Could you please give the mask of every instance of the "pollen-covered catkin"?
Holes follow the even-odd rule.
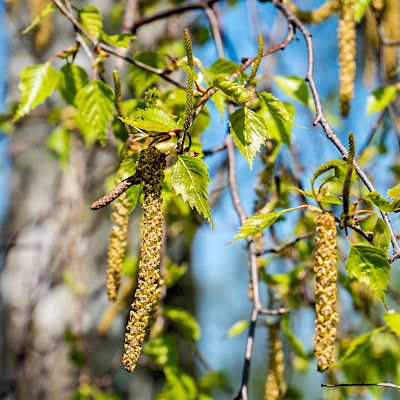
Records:
[[[339,103],[342,116],[346,116],[349,114],[350,106],[350,102],[353,96],[355,76],[356,72],[356,26],[354,12],[354,6],[355,0],[340,0],[340,12],[338,30],[339,56],[340,71],[339,72]]]
[[[316,233],[316,245],[314,269],[316,277],[315,298],[316,317],[315,338],[315,355],[317,359],[317,363],[318,371],[322,372],[329,368],[333,363],[334,343],[336,335],[336,326],[338,322],[337,301],[337,288],[336,284],[337,274],[336,266],[337,260],[337,245],[336,241],[337,231],[334,217],[330,212],[326,212],[317,218]]]
[[[285,391],[285,387],[284,372],[285,368],[284,363],[284,354],[282,348],[282,342],[279,336],[279,323],[274,325],[270,326],[268,339],[269,355],[269,363],[268,368],[269,368],[265,385],[264,400],[278,400],[283,398]]]
[[[140,355],[142,345],[145,339],[148,330],[149,322],[159,298],[159,284],[160,280],[159,269],[160,258],[159,251],[162,245],[163,225],[162,203],[161,194],[165,165],[165,155],[160,152],[156,148],[152,147],[140,152],[136,172],[142,178],[144,196],[143,205],[142,240],[141,245],[137,287],[131,309],[125,335],[123,362],[126,369],[131,372],[135,369],[137,361]]]
[[[334,15],[339,8],[339,0],[329,0],[325,2],[320,6],[315,9],[310,11],[299,9],[295,4],[288,0],[286,0],[286,3],[291,10],[299,19],[301,21],[305,23],[318,24],[322,22],[331,16]]]

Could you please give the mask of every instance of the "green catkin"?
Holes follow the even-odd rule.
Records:
[[[349,146],[347,163],[347,167],[346,174],[343,186],[342,194],[343,200],[343,216],[345,219],[348,215],[349,211],[350,198],[349,200],[350,194],[351,178],[354,165],[353,165],[355,153],[355,144],[354,137],[353,133],[349,133]]]
[[[318,371],[322,372],[329,368],[334,362],[334,343],[336,335],[336,326],[338,323],[337,300],[337,288],[336,284],[337,274],[336,266],[337,260],[337,245],[336,241],[337,231],[334,217],[330,212],[326,212],[317,218],[316,231],[316,245],[314,271],[316,276],[315,299],[316,318],[315,337],[315,348],[314,352],[317,359],[317,365]]]
[[[284,373],[285,369],[284,362],[284,354],[282,348],[282,342],[279,336],[280,326],[279,324],[275,324],[271,326],[270,325],[268,339],[269,357],[268,370],[264,394],[264,400],[277,400],[282,399],[285,393],[285,386]]]
[[[151,147],[139,153],[137,172],[142,178],[144,195],[143,206],[142,239],[141,245],[137,287],[134,300],[132,304],[126,329],[124,348],[123,363],[127,371],[131,372],[135,369],[141,350],[142,345],[148,333],[149,324],[160,296],[160,281],[159,268],[160,258],[159,251],[162,245],[163,223],[161,192],[165,166],[165,155],[161,153],[155,148]]]
[[[248,81],[251,82],[255,77],[262,60],[264,49],[264,41],[263,37],[260,33],[258,36],[258,46],[257,55],[255,59],[252,64],[252,68],[249,77]]]
[[[185,115],[183,127],[184,129],[185,138],[192,124],[194,116],[194,67],[193,56],[192,43],[190,34],[189,30],[185,27],[184,34],[185,50],[186,50],[188,69],[188,74],[187,83],[186,96]],[[182,142],[182,147],[184,144]]]
[[[355,59],[356,55],[356,26],[354,12],[354,6],[355,0],[340,0],[340,10],[338,30],[339,56],[340,71],[339,72],[339,103],[342,116],[348,116],[350,109],[350,102],[353,96],[356,70],[356,63]]]
[[[299,9],[295,4],[288,0],[286,0],[286,3],[293,13],[298,17],[301,22],[313,24],[318,24],[322,22],[337,12],[339,8],[339,0],[329,0],[324,3],[316,9],[309,11]]]

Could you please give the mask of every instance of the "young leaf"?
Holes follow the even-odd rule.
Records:
[[[78,112],[78,117],[83,135],[87,144],[93,144],[97,139],[102,143],[105,143],[107,129],[113,112],[114,104],[113,98],[114,96],[113,91],[110,86],[103,82],[98,80],[94,80],[79,90],[76,96],[75,101]]]
[[[346,263],[346,268],[350,277],[356,278],[357,280],[366,284],[371,288],[375,296],[384,302],[385,294],[390,277],[390,271],[391,267],[386,257],[385,251],[379,248],[364,244],[357,244],[352,246]]]
[[[101,33],[101,40],[113,46],[127,48],[129,47],[130,42],[137,38],[133,35],[129,33],[123,33],[112,35],[107,35],[106,33],[102,32]]]
[[[250,217],[245,220],[240,228],[239,233],[235,236],[234,241],[246,238],[250,236],[253,236],[263,231],[274,223],[285,211],[276,211],[265,214],[257,214]]]
[[[102,17],[100,11],[96,7],[92,6],[88,6],[80,10],[78,14],[78,19],[80,23],[84,26],[94,39],[99,39],[103,28]]]
[[[243,107],[236,110],[229,118],[229,123],[234,141],[242,154],[246,159],[251,169],[252,167],[253,160],[257,153],[268,137],[265,121],[253,111],[245,107]]]
[[[387,190],[387,196],[388,196],[392,197],[396,199],[400,199],[400,183],[395,186]]]
[[[163,389],[154,399],[157,400],[197,400],[198,396],[197,389],[195,382],[192,377],[191,377],[185,373],[176,366],[169,366],[164,368],[164,373],[166,377],[167,382]]]
[[[125,118],[120,118],[123,122],[129,125],[129,126],[136,127],[145,131],[162,132],[167,132],[182,129],[181,125],[176,121],[173,116],[167,113],[159,108],[150,108],[146,109],[138,109],[132,114],[130,118],[124,119]]]
[[[228,331],[226,335],[228,338],[236,336],[240,334],[245,331],[248,327],[249,325],[249,321],[247,320],[242,320],[235,322]]]
[[[146,344],[144,346],[143,350],[146,355],[159,366],[174,365],[178,365],[178,354],[176,342],[175,337],[171,335],[165,335],[153,338]]]
[[[396,97],[398,90],[399,90],[398,85],[389,85],[391,86],[382,87],[377,89],[373,91],[371,95],[368,96],[367,101],[367,115],[371,115],[371,114],[382,110],[389,106],[389,105]]]
[[[56,87],[59,79],[59,72],[53,69],[53,68],[48,62],[43,64],[39,64],[26,67],[20,72],[20,80],[19,88],[21,92],[21,100],[14,117],[14,121],[16,121],[30,112],[35,107],[43,102],[47,97],[51,95],[53,91]]]
[[[361,21],[368,7],[371,2],[371,0],[356,0],[354,6],[354,17],[357,24],[359,24]]]
[[[390,329],[398,336],[400,336],[400,315],[399,313],[387,312],[382,317],[385,322]]]
[[[295,100],[299,101],[313,110],[314,106],[310,92],[306,82],[302,79],[296,76],[288,76],[286,77],[275,75],[273,79],[281,90],[287,95]]]
[[[88,83],[88,77],[86,71],[82,68],[72,63],[67,63],[61,68],[60,73],[61,71],[60,80],[58,85],[58,89],[62,98],[69,104],[73,105],[75,100],[75,96],[80,89]]]
[[[391,238],[389,229],[387,225],[383,220],[383,219],[378,217],[373,232],[373,245],[386,251],[388,251],[390,244],[390,242]]]
[[[206,392],[207,393],[211,393],[212,390],[218,388],[223,387],[226,383],[226,377],[222,372],[218,371],[211,371],[206,374],[200,377],[199,382],[199,386],[201,390]]]
[[[265,92],[258,94],[273,115],[283,121],[291,125],[293,124],[293,115],[284,104],[279,100],[271,93]]]
[[[330,171],[332,169],[336,169],[346,165],[346,163],[342,160],[331,160],[319,166],[314,172],[311,180],[311,184],[313,193],[315,193],[315,186],[314,188],[315,181],[318,177],[326,172]]]
[[[198,341],[200,338],[200,326],[194,318],[190,313],[184,310],[171,307],[164,307],[164,314],[166,318],[170,320],[173,324],[177,326],[183,334],[188,339],[194,342]]]
[[[340,359],[338,363],[333,366],[335,367],[342,367],[362,352],[368,347],[371,337],[384,330],[386,328],[379,328],[361,335],[353,339],[345,353]]]
[[[56,127],[46,139],[46,145],[49,150],[59,159],[61,166],[64,166],[68,163],[70,151],[70,134],[66,128],[60,127]]]
[[[220,74],[213,80],[213,86],[219,88],[223,93],[234,101],[237,105],[245,106],[249,101],[254,94],[254,90],[246,88],[245,86],[234,81],[226,74]]]
[[[51,2],[49,2],[39,13],[33,20],[30,24],[30,25],[25,28],[22,32],[23,35],[27,34],[39,24],[40,24],[41,20],[47,16],[48,15],[57,10],[57,7]]]
[[[195,208],[212,224],[210,208],[208,201],[208,194],[207,187],[210,181],[206,164],[200,159],[192,156],[182,155],[177,157],[176,163],[170,168],[166,170],[166,174],[175,192],[188,202],[191,208]]]
[[[366,200],[375,205],[382,211],[386,213],[395,212],[400,211],[400,198],[393,201],[389,201],[382,196],[381,196],[378,192],[375,191],[368,193],[365,197]]]

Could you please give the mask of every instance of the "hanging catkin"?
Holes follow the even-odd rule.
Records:
[[[315,299],[316,317],[315,340],[315,355],[317,359],[317,363],[318,371],[322,372],[329,368],[334,362],[333,356],[336,333],[336,326],[338,322],[337,301],[337,288],[336,284],[337,274],[336,266],[337,258],[336,230],[335,219],[332,214],[326,212],[317,218],[316,233],[316,245],[314,271],[316,275]]]
[[[162,243],[163,227],[162,201],[161,194],[165,165],[165,155],[161,153],[155,148],[151,147],[139,153],[137,168],[137,174],[142,178],[144,195],[143,206],[142,239],[140,253],[140,258],[137,287],[129,316],[125,337],[123,363],[126,369],[130,372],[134,370],[141,351],[142,344],[147,334],[150,319],[153,314],[160,295],[159,283],[160,279],[159,270],[160,257],[159,252]]]
[[[277,400],[282,399],[285,392],[284,368],[284,354],[282,348],[282,343],[279,336],[280,326],[279,324],[270,325],[268,339],[269,357],[268,372],[265,387],[264,400]]]
[[[285,2],[291,10],[299,19],[301,21],[305,23],[318,24],[322,22],[331,16],[334,15],[339,8],[339,0],[329,0],[324,3],[320,6],[313,10],[309,11],[303,10],[298,8],[292,1],[286,0]]]
[[[339,103],[342,116],[346,116],[349,114],[350,106],[350,102],[353,96],[355,75],[356,73],[356,64],[355,60],[356,54],[356,27],[354,13],[354,0],[340,0],[340,12],[338,30],[339,56],[340,71],[339,72]]]

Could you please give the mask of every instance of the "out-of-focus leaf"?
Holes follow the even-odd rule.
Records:
[[[272,114],[281,120],[291,125],[293,124],[293,114],[284,103],[279,100],[271,93],[265,92],[259,94],[260,98],[262,99]]]
[[[129,47],[130,42],[137,38],[133,35],[129,33],[123,33],[112,35],[108,35],[102,31],[101,36],[102,40],[113,46],[127,48]]]
[[[46,145],[49,150],[59,159],[61,165],[64,166],[68,163],[70,152],[70,134],[68,130],[61,127],[56,127],[51,133],[46,140]]]
[[[309,89],[304,79],[300,78],[296,76],[287,76],[287,77],[275,75],[273,78],[276,83],[281,90],[287,95],[292,98],[307,106],[313,110],[314,109],[314,105],[312,101],[312,97]]]
[[[388,196],[392,197],[396,199],[400,199],[400,183],[395,186],[387,190],[387,196]]]
[[[163,367],[168,366],[174,366],[178,364],[178,357],[176,341],[174,336],[168,334],[166,335],[160,336],[152,339],[144,345],[143,350],[146,355],[150,358],[158,365]]]
[[[167,267],[167,271],[165,279],[167,287],[171,287],[175,285],[185,274],[187,271],[187,265],[183,264],[184,265],[178,265],[172,262],[168,262]]]
[[[371,2],[371,0],[356,0],[354,6],[354,15],[356,23],[359,24],[361,21],[368,7]]]
[[[214,389],[223,387],[226,383],[226,377],[222,372],[216,371],[212,371],[200,377],[198,384],[199,384],[199,388],[203,391],[207,393],[212,393],[210,392]]]
[[[170,307],[164,307],[164,313],[165,317],[169,319],[171,322],[177,326],[185,337],[194,342],[198,341],[200,337],[200,326],[194,318],[190,313],[184,310]]]
[[[382,317],[385,322],[390,329],[398,336],[400,336],[400,314],[398,313],[391,312],[387,312]]]
[[[333,366],[335,367],[341,367],[346,364],[357,356],[361,353],[368,347],[371,337],[384,330],[386,328],[379,328],[361,335],[352,340],[349,346],[344,355],[340,357],[340,359],[338,363]]]
[[[23,36],[24,35],[28,33],[38,25],[39,25],[42,19],[49,15],[53,12],[57,10],[57,8],[54,4],[53,2],[49,2],[39,13],[33,20],[22,32]]]
[[[94,39],[99,39],[102,32],[103,26],[102,17],[100,12],[97,7],[92,6],[88,6],[78,11],[78,19],[80,23],[84,26]]]
[[[367,101],[367,115],[380,111],[384,110],[396,97],[398,90],[399,90],[398,85],[391,85],[389,86],[382,87],[373,91],[371,95],[368,96]]]
[[[391,266],[386,257],[387,257],[386,252],[382,249],[372,246],[364,244],[357,244],[352,246],[346,263],[346,266],[349,276],[357,279],[358,281],[366,283],[372,290],[375,296],[384,302],[385,294],[390,277]]]
[[[229,124],[231,129],[231,133],[235,143],[244,157],[245,157],[251,169],[252,168],[253,160],[260,148],[265,142],[268,136],[265,120],[251,110],[246,107],[242,107],[237,109],[229,118]]]
[[[76,94],[88,83],[88,77],[86,71],[82,68],[72,63],[67,63],[61,68],[60,73],[61,73],[60,78],[58,85],[58,89],[62,98],[69,104],[73,105],[74,103]]]
[[[166,170],[166,175],[175,192],[183,198],[186,203],[187,201],[192,208],[196,208],[212,225],[212,221],[210,207],[208,200],[208,191],[207,187],[210,181],[206,165],[201,159],[191,156],[181,155],[183,156],[178,156],[174,165]]]
[[[226,337],[233,337],[238,335],[245,331],[249,326],[249,321],[247,320],[241,320],[236,322],[229,328],[229,329],[226,335]]]
[[[85,140],[88,144],[93,144],[97,139],[104,145],[106,138],[106,132],[112,116],[114,104],[114,93],[110,86],[99,80],[94,80],[80,89],[76,96],[75,101],[78,112],[78,117],[81,130]]]
[[[161,392],[155,397],[155,400],[197,400],[197,388],[195,382],[192,377],[186,374],[177,367],[175,366],[169,366],[164,368],[164,373],[166,377],[167,382],[165,386]]]
[[[21,94],[21,100],[15,113],[14,121],[16,121],[27,114],[38,105],[42,103],[47,97],[49,97],[57,86],[60,74],[48,62],[43,64],[39,64],[26,67],[20,72],[20,80],[19,87]]]

